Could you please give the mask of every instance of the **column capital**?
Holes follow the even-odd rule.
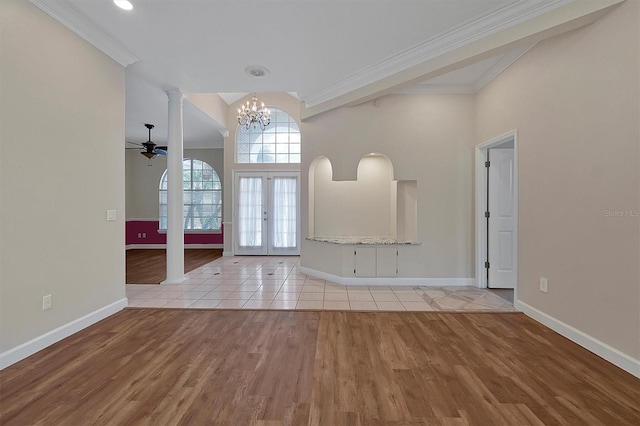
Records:
[[[180,102],[180,104],[183,100],[184,96],[180,90],[178,89],[171,89],[166,91],[166,93],[168,97],[170,102]]]

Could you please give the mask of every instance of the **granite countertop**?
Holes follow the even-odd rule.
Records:
[[[420,242],[399,240],[393,237],[371,236],[366,237],[354,236],[344,236],[342,237],[308,237],[307,240],[328,243],[346,245],[417,245],[421,244]]]

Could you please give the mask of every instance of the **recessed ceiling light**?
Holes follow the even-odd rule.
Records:
[[[127,0],[113,0],[115,5],[124,10],[132,10],[133,8],[133,6],[131,2]]]
[[[251,76],[257,78],[262,78],[267,77],[270,73],[270,71],[266,68],[262,66],[258,65],[253,65],[245,68],[245,72]]]

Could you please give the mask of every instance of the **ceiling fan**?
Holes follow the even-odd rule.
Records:
[[[134,145],[142,146],[145,150],[140,153],[150,159],[154,158],[156,155],[160,155],[167,156],[167,146],[159,146],[154,143],[151,139],[151,131],[155,126],[152,124],[145,124],[145,126],[148,130],[149,134],[148,141],[141,144],[130,142],[126,142]],[[136,148],[126,148],[129,149],[138,149]]]

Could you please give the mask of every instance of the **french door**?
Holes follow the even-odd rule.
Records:
[[[234,253],[240,255],[299,255],[299,172],[236,172],[234,197],[235,201],[235,224]]]

